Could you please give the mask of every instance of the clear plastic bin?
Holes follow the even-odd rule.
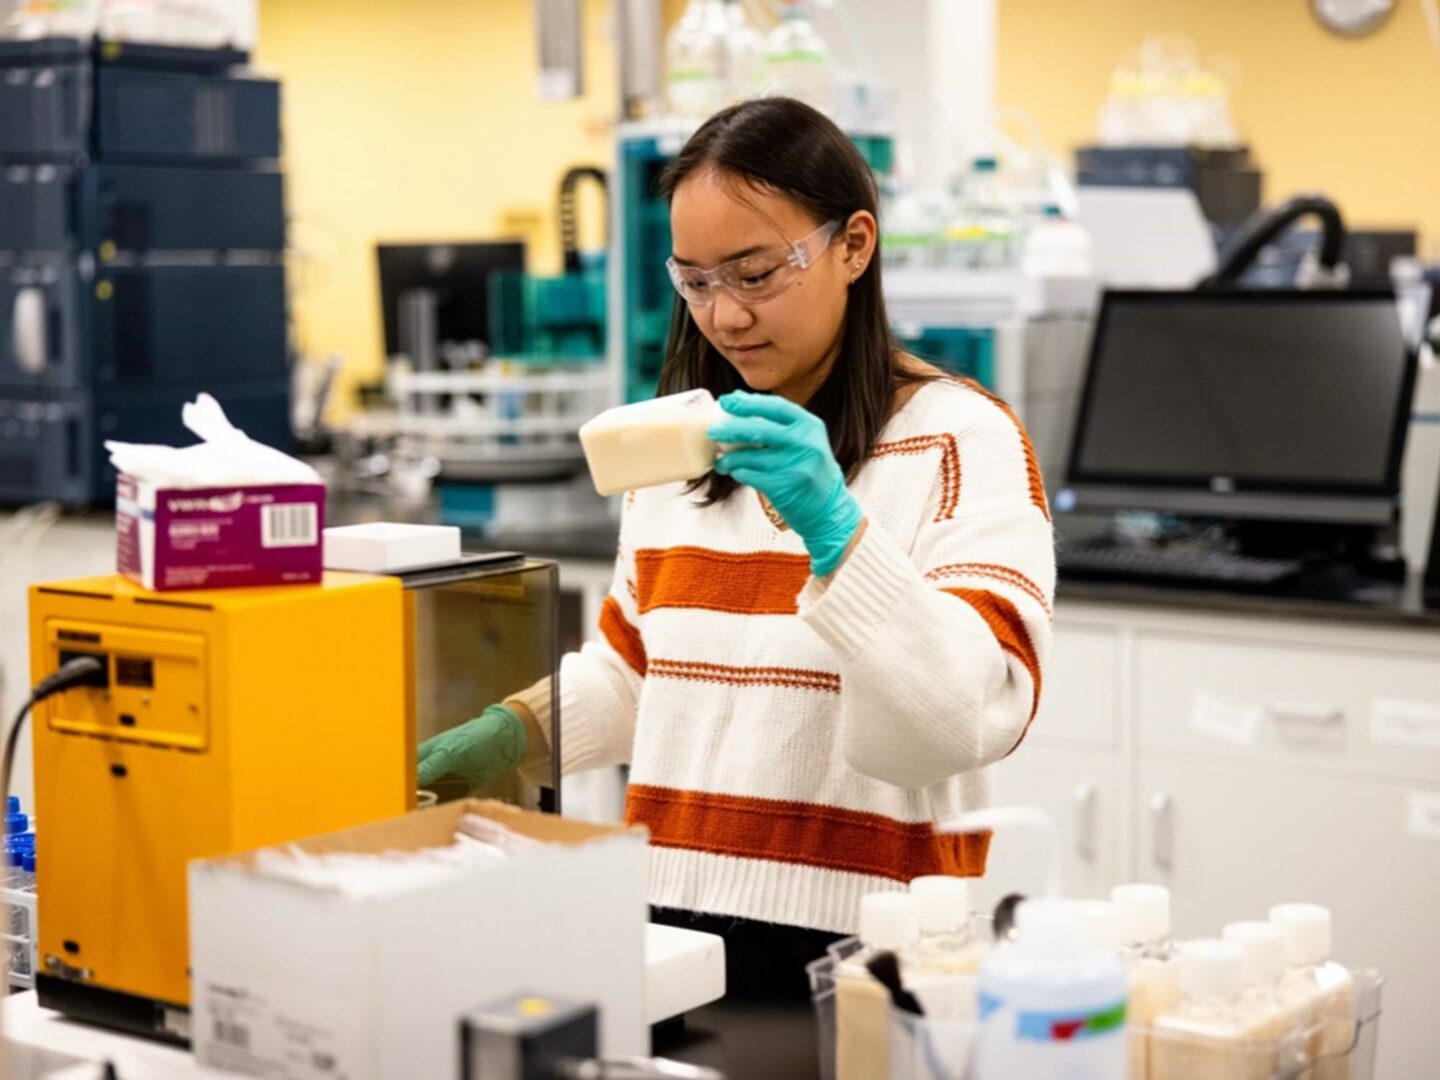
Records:
[[[1353,969],[1356,991],[1356,1022],[1353,1040],[1345,1051],[1311,1061],[1304,1048],[1308,1040],[1308,1032],[1293,1032],[1267,1045],[1251,1045],[1240,1057],[1250,1064],[1259,1059],[1276,1062],[1266,1080],[1374,1080],[1383,978],[1376,970]],[[970,1063],[977,1026],[971,1021],[936,1022],[892,1010],[890,1016],[890,1080],[973,1080]],[[831,946],[827,956],[808,965],[818,1036],[821,1080],[837,1080],[837,1036],[836,975],[842,963],[861,948],[858,939],[850,938]],[[1253,1080],[1266,1074],[1247,1070],[1235,1074],[1236,1080]]]

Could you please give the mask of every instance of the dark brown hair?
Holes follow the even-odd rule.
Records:
[[[707,169],[794,201],[820,225],[836,219],[844,222],[861,209],[878,216],[878,196],[873,174],[858,150],[833,122],[811,107],[791,98],[773,97],[746,101],[716,113],[697,130],[660,177],[660,192],[669,202],[684,179]],[[838,356],[826,380],[805,406],[825,422],[836,460],[849,480],[869,457],[891,412],[898,388],[932,377],[907,370],[888,323],[881,285],[879,242],[871,261],[850,289]],[[661,395],[705,387],[717,396],[745,386],[743,379],[701,333],[684,301],[676,295],[659,387]],[[739,486],[732,478],[712,472],[691,486],[704,489],[706,505],[725,500]]]

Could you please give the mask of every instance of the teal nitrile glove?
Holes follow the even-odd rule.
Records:
[[[503,771],[519,764],[526,755],[527,739],[523,721],[513,710],[503,705],[491,705],[478,717],[429,739],[420,745],[418,752],[418,784],[423,787],[451,774],[466,780],[473,789],[482,788]]]
[[[806,545],[816,577],[831,574],[839,564],[862,519],[861,509],[846,487],[844,476],[834,457],[824,422],[802,407],[778,396],[737,391],[722,396],[718,403],[732,416],[713,425],[706,434],[715,443],[742,444],[717,458],[715,470],[759,491]]]

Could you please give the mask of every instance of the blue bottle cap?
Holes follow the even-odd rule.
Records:
[[[26,832],[29,827],[29,820],[27,815],[18,811],[5,815],[5,831],[7,835],[12,835]]]
[[[35,848],[36,836],[32,831],[18,835],[16,838],[18,848],[23,851],[33,851]]]
[[[36,854],[32,851],[24,853],[22,865],[25,871],[33,874],[36,869]]]
[[[7,814],[12,814],[19,813],[21,809],[21,804],[18,796],[10,795],[7,801]]]
[[[24,852],[18,848],[13,848],[6,851],[6,862],[9,867],[14,868],[23,868],[23,862]]]

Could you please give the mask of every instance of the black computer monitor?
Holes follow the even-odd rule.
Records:
[[[377,246],[386,357],[400,353],[399,298],[408,290],[423,288],[435,291],[438,299],[438,340],[442,342],[481,342],[490,345],[488,277],[495,271],[523,271],[525,267],[525,245],[520,242],[468,242],[464,243],[382,244]]]
[[[1395,298],[1389,291],[1181,292],[1106,292],[1098,318],[1064,488],[1055,499],[1059,510],[1152,510],[1190,517],[1381,526],[1395,520],[1403,450],[1415,380],[1416,360],[1404,344]]]

